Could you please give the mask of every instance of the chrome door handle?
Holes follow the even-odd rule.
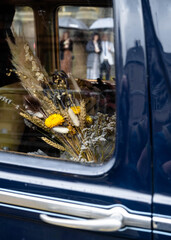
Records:
[[[72,203],[65,201],[45,198],[44,196],[39,197],[35,195],[24,194],[19,192],[7,191],[0,188],[0,203],[16,206],[44,211],[51,213],[56,213],[61,214],[78,217],[82,218],[84,220],[78,220],[60,219],[47,216],[48,215],[41,214],[40,217],[43,221],[60,226],[83,229],[98,231],[115,231],[126,226],[131,227],[136,227],[146,229],[151,229],[151,223],[152,219],[150,214],[146,213],[128,210],[123,206],[119,205],[115,205],[110,208],[94,206],[89,206],[82,204],[72,202]]]
[[[113,214],[112,216],[104,218],[99,219],[83,220],[72,220],[56,218],[47,216],[48,215],[41,214],[40,217],[44,222],[59,226],[71,228],[81,229],[85,230],[94,231],[103,231],[107,232],[116,231],[122,227],[122,222],[123,218],[121,214]]]
[[[151,227],[151,217],[132,213],[130,213],[125,209],[122,207],[113,207],[112,209],[106,210],[107,212],[106,213],[107,215],[103,217],[99,217],[92,219],[74,220],[57,218],[48,216],[44,214],[40,215],[41,220],[47,223],[59,226],[73,228],[86,230],[95,231],[102,231],[109,232],[116,231],[126,226],[137,227],[141,228],[150,229]]]

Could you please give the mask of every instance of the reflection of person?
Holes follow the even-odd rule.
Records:
[[[99,78],[100,74],[100,55],[102,48],[101,49],[101,44],[100,37],[98,33],[94,33],[92,38],[93,39],[89,41],[86,46],[86,51],[88,52],[87,63],[87,78],[90,79],[95,79]]]
[[[67,73],[71,72],[72,57],[73,43],[69,36],[69,32],[64,32],[63,35],[62,40],[60,42],[61,59],[61,70],[65,71]]]
[[[107,34],[104,34],[103,37],[101,44],[102,46],[102,50],[100,58],[101,62],[100,71],[100,76],[101,80],[103,76],[103,71],[105,74],[105,79],[108,80],[110,79],[110,75],[111,65],[115,64],[114,63],[113,56],[114,51],[114,47],[112,42],[109,42],[109,39]]]
[[[84,33],[81,31],[75,31],[74,36],[73,53],[75,57],[74,58],[72,62],[72,72],[73,76],[76,76],[77,78],[84,79],[86,78],[86,74],[87,66],[86,67],[87,56],[86,49],[85,49],[87,41],[84,39],[86,39]]]

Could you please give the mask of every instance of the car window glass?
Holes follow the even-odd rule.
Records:
[[[103,8],[77,7],[66,6],[57,9],[54,17],[54,8],[50,13],[45,11],[34,11],[29,7],[18,7],[13,10],[10,16],[11,21],[8,27],[7,36],[3,40],[6,45],[4,51],[8,60],[3,70],[5,82],[0,89],[0,150],[8,152],[18,152],[26,154],[60,159],[77,162],[92,163],[103,163],[109,160],[113,154],[115,146],[115,136],[116,118],[115,111],[116,107],[115,102],[115,87],[114,36],[113,31],[114,25],[113,21],[112,8],[101,9]],[[89,19],[81,19],[81,15]],[[102,23],[106,24],[101,29]],[[65,26],[69,20],[69,26]],[[101,21],[100,26],[97,20]],[[48,47],[48,51],[43,51]],[[46,54],[48,54],[48,58],[45,58]],[[41,21],[42,25],[38,27]],[[78,23],[82,25],[77,26]]]
[[[109,80],[113,81],[115,77],[114,49],[113,41],[114,37],[113,28],[114,30],[113,9],[111,8],[89,7],[81,7],[65,6],[59,8],[57,12],[58,17],[59,31],[59,39],[60,61],[60,68],[66,72],[71,72],[76,78],[96,80],[100,77],[103,80]],[[95,41],[96,37],[97,39],[96,50],[99,56],[99,59],[93,59],[93,53],[91,50],[92,45],[91,44],[93,39]],[[104,59],[109,61],[109,66],[106,60],[106,64],[100,65]],[[69,45],[67,45],[67,39],[69,39]]]

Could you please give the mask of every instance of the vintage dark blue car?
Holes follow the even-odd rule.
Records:
[[[0,0],[0,7],[0,199],[0,240],[117,240],[121,239],[158,240],[171,240],[171,22],[171,0],[62,0]],[[88,63],[88,58],[94,59]],[[105,46],[108,52],[107,56]]]

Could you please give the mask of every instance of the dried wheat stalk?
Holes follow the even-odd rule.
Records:
[[[66,151],[66,149],[62,146],[59,144],[55,143],[47,138],[45,137],[41,137],[41,139],[49,145],[62,151]]]

